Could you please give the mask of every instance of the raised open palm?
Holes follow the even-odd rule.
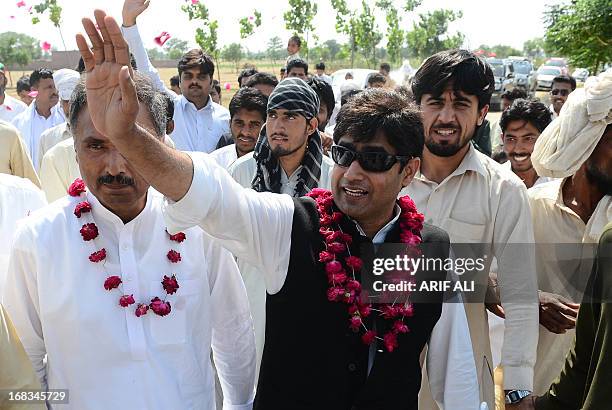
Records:
[[[115,20],[100,9],[94,11],[97,26],[87,17],[81,21],[93,47],[91,51],[84,36],[78,33],[76,39],[79,50],[84,60],[86,75],[87,106],[93,123],[98,131],[112,140],[129,137],[134,127],[139,108],[136,92],[132,78],[128,47]]]

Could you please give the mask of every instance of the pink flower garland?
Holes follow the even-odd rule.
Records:
[[[171,311],[171,303],[159,297],[155,296],[149,304],[138,303],[134,313],[138,317],[145,315],[149,309],[159,316],[167,316]],[[171,295],[177,292],[180,286],[174,274],[171,276],[164,275],[161,284],[167,295]],[[96,224],[92,222],[83,225],[80,231],[82,237],[84,241],[92,241],[100,235]],[[86,192],[86,187],[82,179],[78,178],[69,186],[68,194],[73,197],[78,197]],[[108,291],[119,288],[122,283],[121,277],[113,275],[106,278],[103,287]],[[83,214],[91,212],[91,204],[87,201],[81,201],[75,207],[74,214],[77,218],[81,218]],[[104,262],[106,258],[106,250],[103,248],[90,254],[89,259],[92,263]],[[128,295],[122,295],[119,299],[119,305],[125,308],[136,303],[132,294]],[[172,248],[166,255],[170,263],[179,263],[181,260],[181,254]],[[172,236],[166,230],[169,240],[180,243],[186,240],[186,236],[182,231]]]
[[[346,303],[348,307],[349,320],[348,327],[357,333],[362,327],[365,331],[361,338],[363,343],[369,345],[377,339],[382,340],[387,351],[391,352],[398,347],[397,335],[411,331],[404,322],[404,318],[413,316],[413,308],[411,304],[384,304],[378,309],[373,309],[371,304],[363,302],[361,296],[361,283],[357,280],[355,274],[361,270],[364,262],[358,257],[350,255],[351,236],[342,232],[339,223],[344,217],[343,213],[333,210],[333,198],[331,192],[327,190],[316,188],[307,195],[315,199],[320,217],[320,233],[325,240],[326,249],[319,254],[319,261],[324,264],[329,284],[327,295],[328,301]],[[407,195],[398,199],[398,203],[401,210],[399,218],[400,230],[400,242],[415,245],[421,243],[421,234],[424,218],[422,214],[418,212],[414,203]],[[391,330],[384,334],[381,339],[374,330],[368,330],[363,321],[373,310],[377,310],[384,319],[393,321],[391,325]],[[341,257],[346,251],[350,256]]]

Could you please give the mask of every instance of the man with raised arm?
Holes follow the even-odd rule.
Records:
[[[345,107],[339,116],[335,139],[332,191],[315,190],[316,200],[244,189],[207,155],[167,149],[135,122],[138,101],[129,69],[127,45],[114,19],[97,10],[96,17],[100,34],[91,20],[83,19],[84,26],[93,45],[92,52],[82,34],[76,38],[87,69],[87,91],[92,121],[142,176],[167,197],[166,218],[170,232],[197,224],[235,254],[264,271],[267,293],[266,341],[255,402],[255,409],[416,409],[421,369],[419,357],[425,343],[429,343],[430,355],[428,360],[434,397],[443,406],[454,409],[473,409],[479,407],[476,375],[464,310],[460,304],[443,304],[441,292],[432,292],[432,303],[404,303],[376,305],[376,312],[367,299],[360,298],[361,248],[385,242],[434,244],[436,257],[446,257],[449,240],[443,231],[425,224],[409,198],[395,199],[400,190],[409,183],[418,167],[423,143],[423,132],[418,110],[395,92],[371,91]],[[446,277],[446,272],[435,271],[433,278]]]

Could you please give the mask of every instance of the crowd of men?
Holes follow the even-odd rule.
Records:
[[[394,84],[387,62],[367,78],[365,89],[353,82],[349,71],[341,88],[334,90],[324,62],[317,62],[314,74],[300,54],[301,38],[291,36],[280,77],[248,67],[238,75],[239,87],[225,109],[213,59],[200,48],[184,53],[168,88],[149,59],[137,26],[146,20],[147,0],[124,0],[121,25],[100,10],[82,22],[85,35],[76,35],[81,58],[75,69],[38,69],[17,82],[18,99],[6,94],[7,70],[0,64],[0,356],[0,409],[45,408],[44,400],[22,407],[16,392],[68,390],[68,403],[47,402],[48,408],[97,409],[385,409],[604,409],[610,405],[612,369],[612,249],[612,69],[588,79],[581,89],[570,76],[553,79],[550,107],[518,90],[502,94],[502,116],[492,124],[486,118],[495,85],[492,68],[469,50],[445,50],[426,59],[408,84]],[[423,244],[426,257],[453,258],[453,245],[472,244],[488,256],[484,271],[485,296],[478,298],[461,291],[432,293],[428,302],[374,303],[361,293],[368,250],[392,243]],[[455,272],[442,268],[428,274],[441,279],[455,277]]]

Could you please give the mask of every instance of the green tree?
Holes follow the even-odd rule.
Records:
[[[233,62],[235,65],[236,71],[238,73],[240,60],[243,58],[244,53],[241,45],[237,43],[231,43],[223,48],[221,55],[224,60]]]
[[[386,53],[392,63],[399,63],[401,60],[401,55],[402,47],[404,42],[405,34],[404,30],[400,28],[401,19],[397,10],[394,6],[392,0],[380,0],[375,4],[386,12],[387,33],[387,42]]]
[[[445,9],[438,9],[430,12],[419,14],[420,21],[413,24],[413,30],[407,33],[407,39],[409,48],[414,56],[424,59],[440,51],[460,47],[464,39],[463,33],[457,33],[453,35],[448,35],[448,27],[450,23],[459,19],[462,17],[462,12]]]
[[[365,0],[362,0],[362,9],[356,21],[357,23],[355,34],[355,43],[358,46],[369,65],[376,64],[376,47],[383,37],[383,36],[378,30],[376,23],[375,16],[372,10]]]
[[[185,4],[180,7],[187,14],[190,21],[194,20],[201,22],[202,27],[196,28],[195,42],[196,42],[202,50],[212,55],[215,61],[216,69],[219,82],[220,80],[220,71],[218,62],[220,51],[218,47],[218,20],[212,20],[211,22],[208,9],[202,2],[196,2],[198,3]]]
[[[239,20],[240,30],[240,38],[244,39],[250,36],[254,33],[255,29],[256,28],[261,26],[261,13],[255,9],[253,12],[253,16],[244,17]]]
[[[492,46],[484,45],[484,44],[477,47],[488,53],[495,53],[497,58],[506,58],[510,56],[522,56],[522,51],[507,45],[502,45],[500,44]]]
[[[545,43],[543,38],[539,37],[525,41],[523,45],[523,53],[533,59],[543,57],[545,54]]]
[[[607,63],[612,62],[612,25],[610,21],[610,15],[611,5],[610,0],[574,0],[568,4],[549,6],[545,13],[545,22],[547,29],[545,36],[546,46],[554,53],[567,57],[573,66],[589,68],[592,73],[597,73]]]
[[[48,17],[50,21],[58,30],[62,42],[65,50],[67,50],[66,46],[61,29],[61,19],[62,7],[57,4],[57,0],[45,0],[40,3],[35,5],[30,9],[30,13],[33,17],[31,18],[32,24],[36,24],[40,22],[40,16],[41,16],[48,12]]]
[[[156,47],[155,48],[147,49],[147,54],[150,60],[164,60],[168,58],[167,54],[162,51],[158,50],[160,49]]]
[[[267,50],[266,55],[274,62],[283,58],[284,48],[282,39],[278,36],[274,36],[268,41],[267,46]]]
[[[329,60],[332,62],[336,60],[337,56],[341,49],[341,44],[339,44],[336,40],[332,39],[324,42],[322,46],[327,50]]]
[[[6,66],[18,66],[22,67],[28,64],[34,59],[41,57],[41,52],[38,40],[25,34],[13,32],[5,32],[0,34],[0,59]]]
[[[314,30],[313,21],[318,9],[316,2],[309,0],[288,0],[290,9],[283,14],[285,22],[286,29],[301,37],[302,39],[302,50],[308,58],[308,44],[310,32]]]
[[[188,51],[188,42],[174,37],[168,40],[164,45],[164,49],[166,53],[168,58],[173,60],[178,59],[184,54]]]

